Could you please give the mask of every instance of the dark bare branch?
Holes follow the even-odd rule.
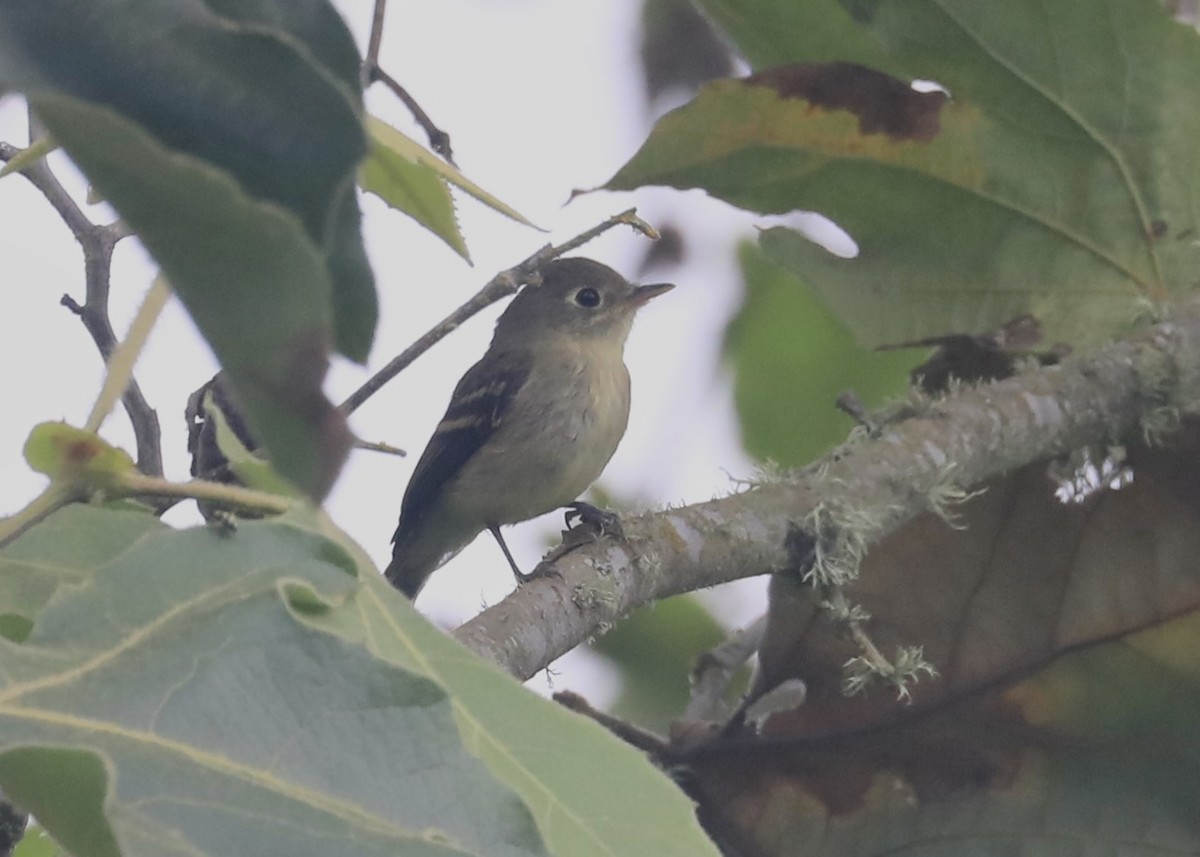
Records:
[[[378,60],[381,47],[387,0],[375,0],[368,46],[361,71],[361,84],[364,90],[369,86],[373,79],[373,73],[378,67]]]
[[[666,755],[669,749],[669,744],[665,739],[634,725],[594,708],[584,697],[569,691],[554,693],[553,700],[568,709],[592,719],[621,739],[635,747],[653,756],[660,757]]]
[[[426,133],[431,149],[451,164],[455,164],[449,135],[438,127],[402,85],[376,64],[371,69],[371,82],[379,81],[389,88],[407,107],[416,121]]]
[[[387,0],[375,0],[371,27],[367,49],[360,71],[361,84],[364,91],[375,82],[382,82],[403,102],[426,133],[431,149],[449,163],[454,164],[452,149],[449,135],[436,126],[427,114],[401,84],[381,69],[379,62]]]
[[[108,312],[112,256],[116,245],[130,233],[123,223],[96,224],[90,221],[53,173],[44,157],[20,172],[50,203],[80,245],[84,256],[85,284],[85,299],[82,304],[65,294],[60,303],[79,316],[106,363],[117,343]],[[159,420],[156,413],[144,397],[136,381],[132,380],[121,398],[136,438],[138,468],[151,477],[163,474]],[[22,149],[0,141],[0,160],[7,162],[21,153]]]

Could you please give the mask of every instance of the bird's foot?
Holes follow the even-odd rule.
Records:
[[[565,506],[564,520],[568,529],[562,531],[562,542],[548,553],[529,576],[559,576],[553,565],[557,560],[581,547],[594,542],[602,536],[611,536],[623,540],[624,535],[619,516],[614,513],[584,502],[578,501]]]
[[[615,513],[580,500],[563,507],[568,510],[563,515],[569,534],[581,530],[591,534],[593,540],[602,536],[612,536],[619,539],[624,538],[620,517]]]

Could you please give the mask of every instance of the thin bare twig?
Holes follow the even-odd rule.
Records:
[[[379,81],[389,88],[406,106],[428,136],[430,148],[452,165],[457,166],[454,161],[450,138],[448,134],[437,127],[417,102],[397,80],[389,75],[376,64],[370,69],[370,82]]]
[[[82,305],[66,294],[59,302],[80,317],[103,358],[107,362],[118,342],[108,315],[112,255],[117,243],[131,233],[119,220],[105,225],[92,223],[54,175],[45,159],[41,159],[20,172],[50,203],[80,245],[84,255],[85,283],[85,300]],[[136,381],[132,379],[121,398],[133,428],[136,440],[138,467],[144,473],[157,476],[163,473],[159,422],[156,413],[144,397]],[[0,141],[0,160],[7,162],[23,150]]]
[[[361,84],[364,91],[375,81],[384,83],[406,106],[428,136],[430,148],[449,163],[454,165],[451,143],[449,135],[437,127],[416,101],[399,82],[382,70],[379,62],[387,0],[375,0],[368,46],[360,71]]]
[[[379,442],[367,441],[360,438],[356,440],[354,444],[355,448],[403,457],[408,456],[405,450],[383,442]]]
[[[366,53],[361,71],[361,83],[364,90],[370,85],[373,79],[374,70],[378,68],[378,60],[381,47],[387,0],[375,0],[371,29]]]
[[[352,413],[383,386],[417,358],[475,314],[492,304],[515,293],[521,285],[529,282],[543,264],[578,247],[617,225],[626,224],[652,238],[658,237],[655,229],[636,215],[636,209],[629,209],[559,245],[547,245],[513,267],[497,274],[476,294],[393,359],[346,399],[339,407],[346,416]]]

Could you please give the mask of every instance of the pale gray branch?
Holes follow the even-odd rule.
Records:
[[[817,506],[850,511],[869,524],[873,542],[953,495],[952,487],[969,487],[1028,463],[1120,437],[1138,429],[1144,418],[1194,408],[1200,400],[1200,312],[1193,306],[1133,339],[1116,343],[1090,355],[1067,359],[1059,366],[1030,371],[1001,382],[963,389],[919,407],[908,418],[882,426],[878,437],[846,444],[803,471],[772,479],[725,498],[623,520],[627,542],[608,538],[576,550],[555,563],[560,575],[535,580],[454,631],[455,636],[474,651],[524,680],[635,608],[655,600],[741,578],[797,566],[797,535]]]
[[[689,703],[681,719],[686,723],[719,722],[728,718],[729,712],[725,698],[728,690],[738,671],[758,650],[766,633],[768,617],[764,614],[747,627],[736,631],[718,646],[700,655],[690,677],[691,690]]]

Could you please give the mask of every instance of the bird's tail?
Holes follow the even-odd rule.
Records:
[[[414,569],[403,563],[403,555],[392,557],[383,574],[391,585],[400,590],[407,599],[412,600],[430,578],[430,574],[419,574],[420,569]]]
[[[411,600],[415,598],[434,569],[430,568],[423,568],[411,562],[405,562],[407,554],[398,550],[385,570],[385,577],[391,584]]]
[[[385,571],[385,576],[388,581],[410,599],[414,599],[424,586],[431,574],[456,555],[478,534],[478,527],[459,524],[453,521],[438,521],[432,526],[409,525],[403,519],[393,538],[393,557]]]

